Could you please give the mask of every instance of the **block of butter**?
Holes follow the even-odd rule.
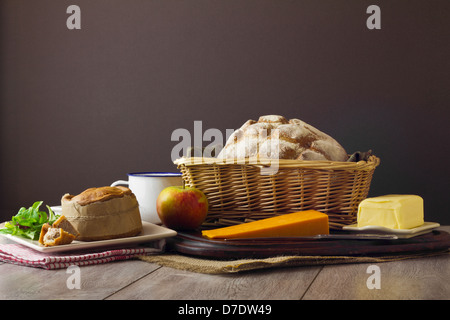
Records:
[[[420,226],[424,224],[424,219],[423,200],[420,196],[414,195],[406,195],[390,194],[392,195],[387,195],[364,199],[359,205],[357,216],[357,227],[372,226],[380,226],[393,229],[409,229]]]
[[[329,234],[329,228],[328,215],[314,210],[307,210],[298,212],[285,214],[273,217],[226,227],[202,231],[202,236],[212,239],[225,239],[248,238],[275,237],[311,236],[322,234]]]

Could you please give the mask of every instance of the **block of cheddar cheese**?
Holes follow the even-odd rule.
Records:
[[[423,199],[419,196],[415,195],[399,195],[394,194],[390,195],[387,195],[365,199],[359,204],[357,216],[357,227],[372,226],[380,226],[393,229],[409,229],[420,226],[424,223]]]
[[[298,212],[285,214],[255,221],[216,229],[202,231],[202,236],[212,239],[225,239],[248,238],[273,237],[311,236],[322,234],[329,234],[329,226],[328,217],[326,214],[313,210],[307,210]]]

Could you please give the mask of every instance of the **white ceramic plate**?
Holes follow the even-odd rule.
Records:
[[[32,240],[17,236],[6,234],[0,234],[1,235],[17,243],[21,244],[38,251],[47,253],[56,252],[64,252],[77,250],[94,249],[105,247],[126,247],[132,245],[159,240],[174,236],[178,233],[173,230],[147,222],[142,221],[143,230],[139,235],[130,237],[106,240],[90,241],[74,241],[70,244],[55,246],[44,247],[36,240]]]
[[[352,231],[357,231],[360,233],[365,232],[369,233],[388,234],[393,234],[398,236],[398,238],[408,238],[424,234],[430,232],[441,225],[439,223],[431,222],[424,222],[424,224],[418,227],[413,228],[409,229],[393,229],[380,226],[371,226],[357,227],[357,224],[349,225],[342,228],[343,230]]]

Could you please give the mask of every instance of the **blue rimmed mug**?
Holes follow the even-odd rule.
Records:
[[[181,186],[182,182],[181,173],[169,172],[134,172],[127,174],[128,178],[128,181],[124,180],[118,180],[112,183],[111,186],[124,185],[128,186],[135,195],[139,204],[139,207],[142,220],[148,222],[156,224],[162,224],[156,210],[156,200],[161,191],[167,187],[172,186]]]

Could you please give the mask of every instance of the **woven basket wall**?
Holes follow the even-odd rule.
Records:
[[[204,192],[209,201],[210,209],[203,228],[218,227],[266,218],[286,213],[311,209],[326,213],[329,217],[330,229],[339,229],[343,226],[355,223],[358,206],[361,201],[367,197],[375,168],[379,165],[380,161],[376,156],[371,156],[368,161],[348,162],[279,160],[276,174],[261,174],[261,170],[268,167],[268,163],[263,161],[241,160],[220,160],[209,158],[182,158],[175,161],[181,173],[186,186],[196,187]]]

